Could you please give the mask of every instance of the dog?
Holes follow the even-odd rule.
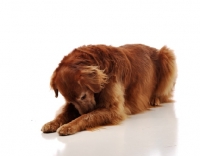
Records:
[[[62,94],[66,101],[61,113],[57,115],[55,119],[45,124],[42,128],[42,133],[49,133],[57,131],[59,135],[69,135],[77,133],[77,132],[106,125],[114,125],[118,124],[130,115],[138,113],[147,110],[153,106],[157,106],[163,103],[172,102],[172,97],[177,75],[176,59],[173,51],[165,46],[159,50],[142,44],[129,44],[117,47],[102,45],[94,45],[82,46],[73,50],[73,51],[64,57],[53,73],[50,84],[51,88],[55,91],[55,96],[58,97],[58,93]]]

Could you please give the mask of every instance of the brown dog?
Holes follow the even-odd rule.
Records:
[[[66,135],[73,134],[80,131],[104,125],[112,125],[117,124],[128,116],[148,109],[151,105],[155,106],[165,102],[171,102],[173,90],[177,74],[175,57],[172,51],[165,46],[159,50],[154,48],[139,44],[133,44],[116,47],[101,45],[95,45],[83,46],[73,50],[69,55],[65,56],[54,72],[51,81],[51,86],[54,90],[57,98],[59,92],[63,95],[66,100],[66,104],[63,108],[62,112],[52,121],[45,124],[42,128],[43,133],[48,133],[57,131],[60,135]]]

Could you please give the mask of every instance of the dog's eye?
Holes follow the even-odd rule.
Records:
[[[81,98],[81,100],[84,100],[86,98],[86,94],[84,94]]]

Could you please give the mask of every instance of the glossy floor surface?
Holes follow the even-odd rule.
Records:
[[[199,54],[200,50],[200,35],[199,10],[200,6],[198,1],[162,1],[158,0],[152,1],[130,1],[126,0],[94,1],[50,1],[37,0],[31,1],[21,0],[17,1],[13,0],[1,0],[0,3],[0,156],[7,156],[108,156],[200,156],[200,95],[199,91],[200,85],[200,58]],[[165,44],[174,50],[177,57],[178,71],[178,77],[176,85],[174,98],[176,102],[172,104],[163,104],[161,107],[153,108],[140,114],[131,116],[119,125],[103,127],[94,131],[85,131],[70,136],[60,137],[57,133],[47,134],[43,134],[40,130],[43,124],[53,119],[57,110],[65,103],[62,97],[55,98],[53,91],[49,89],[49,82],[52,72],[57,66],[62,57],[68,53],[76,47],[86,44],[99,44],[97,43],[117,46],[129,43],[143,43],[160,49]]]

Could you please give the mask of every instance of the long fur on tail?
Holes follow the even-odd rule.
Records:
[[[158,98],[160,102],[160,103],[167,102],[172,102],[173,100],[171,99],[173,92],[173,90],[175,83],[177,75],[177,71],[176,60],[175,56],[172,50],[171,50],[165,46],[158,51],[159,73],[159,80],[156,91],[155,92],[156,98]]]

